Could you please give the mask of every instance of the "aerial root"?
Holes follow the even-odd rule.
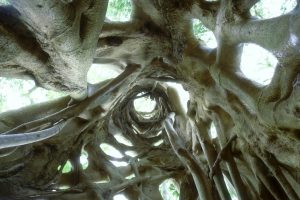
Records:
[[[219,164],[222,160],[222,159],[226,159],[226,155],[230,149],[232,142],[236,140],[237,139],[237,135],[233,135],[228,141],[218,154],[218,155],[214,163],[210,172],[210,177],[212,178],[214,176],[215,172],[216,169]]]

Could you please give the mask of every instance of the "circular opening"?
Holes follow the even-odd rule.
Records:
[[[110,0],[108,4],[107,13],[106,11],[106,16],[109,20],[114,21],[129,21],[132,12],[132,8],[131,1],[129,0]]]
[[[297,1],[295,0],[277,0],[275,4],[273,0],[261,0],[252,7],[250,11],[252,15],[257,17],[261,19],[267,19],[276,17],[287,13],[291,11],[296,7],[297,3]]]
[[[136,98],[133,103],[133,104],[135,111],[142,115],[144,117],[146,117],[146,115],[151,114],[155,109],[156,105],[156,101],[148,95],[146,93],[142,92],[142,93],[137,94]]]
[[[117,77],[121,72],[121,70],[117,67],[113,65],[109,64],[92,64],[87,74],[87,79],[88,83],[92,84],[96,84],[103,81]]]
[[[178,200],[180,196],[180,190],[179,185],[176,180],[175,180],[171,178],[163,181],[159,186],[159,190],[161,194],[163,199],[166,200]]]
[[[200,40],[205,43],[207,47],[212,48],[216,48],[217,46],[217,42],[215,37],[212,31],[206,28],[201,21],[197,19],[193,19],[192,21],[193,25],[193,32],[195,37],[199,40]]]
[[[273,54],[259,46],[254,44],[246,43],[244,46],[241,61],[241,67],[240,65],[241,70],[246,77],[260,84],[264,85],[268,85],[270,82],[273,76],[275,68],[278,62],[276,58]]]
[[[13,78],[0,77],[0,86],[1,84],[0,93],[0,112],[3,112],[15,109],[18,109],[22,107],[34,104],[56,99],[66,95],[62,92],[57,92],[49,90],[36,86],[34,80],[25,80]]]

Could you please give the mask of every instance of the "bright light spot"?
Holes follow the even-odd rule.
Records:
[[[47,101],[59,98],[59,97],[66,96],[66,94],[53,91],[38,87],[34,90],[33,91],[29,96],[30,100],[31,100],[31,104],[36,103],[46,102]]]
[[[199,40],[203,41],[203,42],[207,47],[212,48],[216,48],[217,46],[217,42],[213,33],[213,32],[208,29],[203,25],[201,21],[197,19],[193,19],[192,24],[193,22],[193,32],[196,38]]]
[[[93,182],[97,184],[108,183],[109,181],[109,179],[104,179],[102,180]]]
[[[114,166],[119,167],[126,166],[129,164],[126,162],[114,161],[110,161]]]
[[[113,199],[114,200],[129,200],[122,194],[118,194],[114,196]]]
[[[296,46],[300,44],[299,39],[295,34],[290,34],[290,44],[291,42],[292,46]]]
[[[137,152],[133,151],[126,151],[125,154],[131,157],[136,157],[138,155]]]
[[[133,146],[133,145],[130,140],[126,139],[122,134],[115,134],[113,135],[118,142],[124,144],[128,146]]]
[[[231,197],[231,200],[238,200],[236,191],[232,184],[231,183],[225,175],[223,173],[223,175],[225,182],[227,188]]]
[[[159,190],[164,200],[179,200],[180,193],[179,193],[180,191],[178,183],[173,179],[168,179],[164,181],[159,185]]]
[[[113,65],[105,64],[92,64],[87,74],[87,79],[88,83],[93,84],[95,84],[108,79],[114,78],[119,75],[122,71],[121,69],[117,69],[117,67]]]
[[[70,186],[66,185],[61,185],[63,186],[59,186],[59,189],[64,190],[70,189]]]
[[[156,105],[156,101],[155,100],[150,98],[150,96],[146,96],[144,97],[138,98],[134,100],[133,105],[134,103],[134,108],[137,112],[146,113],[150,113],[154,110]],[[136,96],[140,96],[144,94],[146,93],[140,93]]]
[[[241,70],[246,77],[258,83],[265,85],[269,84],[271,80],[274,73],[275,67],[278,61],[277,60],[274,55],[257,45],[253,44],[245,44],[244,47],[242,56],[241,61]]]
[[[63,93],[60,93],[43,89],[44,88],[35,87],[35,83],[31,80],[27,80],[7,78],[0,77],[0,112],[17,109],[26,106],[36,103],[44,102],[47,101],[55,99],[64,95]]]
[[[124,178],[127,179],[131,179],[136,177],[134,176],[136,175],[132,174]]]
[[[210,129],[209,134],[212,139],[216,138],[218,136],[217,131],[215,127],[214,123],[211,123],[211,125]]]
[[[106,143],[102,143],[101,145],[100,143],[100,148],[102,149],[104,153],[110,156],[117,158],[122,158],[123,156],[116,148],[111,145]]]
[[[0,0],[0,6],[3,5],[10,5],[10,4],[9,0]]]
[[[252,7],[250,11],[253,16],[256,16],[260,18],[265,19],[276,17],[289,12],[295,8],[297,3],[296,0],[276,0],[276,2],[273,0],[262,0],[260,1]]]
[[[80,162],[82,166],[83,169],[86,169],[88,166],[89,165],[88,160],[88,153],[86,151],[82,150],[80,158]]]
[[[162,139],[158,141],[153,144],[153,146],[158,146],[162,144],[163,142],[163,140]]]
[[[180,99],[181,106],[184,110],[185,114],[187,111],[187,103],[190,98],[189,93],[185,90],[184,89],[181,84],[177,83],[169,82],[167,82],[167,85],[171,87],[176,89],[177,92]]]

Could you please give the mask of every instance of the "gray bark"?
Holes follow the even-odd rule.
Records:
[[[254,0],[223,0],[210,2],[201,0],[132,0],[133,12],[130,22],[116,22],[104,21],[108,2],[104,0],[43,1],[33,0],[13,0],[9,6],[0,6],[0,76],[33,79],[38,85],[48,89],[67,92],[70,96],[51,102],[31,106],[18,110],[0,114],[0,148],[6,147],[0,151],[0,197],[21,199],[32,198],[61,199],[112,199],[114,195],[121,193],[130,199],[163,199],[158,188],[165,179],[174,178],[180,187],[180,199],[228,199],[229,190],[224,183],[224,175],[230,180],[240,199],[300,199],[300,143],[299,139],[300,127],[300,27],[299,2],[292,12],[272,19],[262,20],[252,18],[249,9],[258,1]],[[241,73],[240,66],[243,44],[249,42],[257,44],[272,53],[279,61],[270,85],[262,86],[248,79]],[[86,80],[87,71],[92,63],[110,63],[124,69],[123,73],[113,80],[89,86]],[[191,23],[193,18],[197,18],[214,33],[218,43],[217,49],[207,48],[193,36]],[[181,83],[190,95],[187,114],[178,101],[179,95],[165,83],[170,81]],[[134,107],[134,100],[144,95],[156,101],[156,108],[150,113],[137,112]],[[52,128],[57,135],[46,139],[22,142],[22,146],[14,142],[21,139],[20,132],[35,138],[34,133],[48,133]],[[113,157],[100,148],[100,144],[109,144],[119,151],[123,157]],[[81,150],[87,151],[89,165],[85,170],[80,163]],[[207,134],[211,123],[215,124],[219,136],[212,140]],[[61,170],[69,159],[73,169],[66,174]],[[56,123],[66,121],[63,128],[57,131]],[[127,166],[116,166],[110,161],[125,162]],[[172,112],[176,113],[173,125],[168,116]],[[130,151],[138,155],[132,157],[126,154]],[[123,136],[123,142],[117,139]],[[8,143],[3,141],[10,137]]]

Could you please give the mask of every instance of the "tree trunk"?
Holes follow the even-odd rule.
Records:
[[[0,76],[16,78],[31,78],[40,87],[65,92],[70,96],[0,114],[0,199],[112,199],[117,194],[122,194],[130,199],[162,199],[159,186],[165,179],[174,178],[180,188],[179,199],[219,199],[226,200],[232,198],[232,192],[224,179],[225,175],[234,188],[238,199],[287,199],[300,200],[300,11],[299,0],[294,10],[282,16],[265,20],[253,19],[249,10],[258,0],[224,0],[214,1],[192,0],[131,0],[133,11],[129,22],[113,22],[105,19],[108,0],[12,0],[9,5],[0,6]],[[254,43],[271,52],[279,60],[270,85],[263,86],[246,78],[239,67],[244,43]],[[119,76],[109,81],[92,84],[87,83],[87,73],[92,63],[102,64],[109,63],[123,71]],[[192,21],[195,17],[214,33],[218,46],[213,50],[198,42],[192,32]],[[151,112],[139,112],[134,105],[135,100],[146,96],[157,103]],[[179,82],[190,95],[186,113],[180,102],[181,95],[169,86],[169,82]],[[108,145],[108,149],[116,148],[121,156],[109,155],[103,146]],[[209,134],[212,122],[217,129],[217,138],[212,139]],[[88,166],[84,167],[79,160],[84,151],[88,158]],[[72,166],[69,172],[63,171],[68,162]]]

